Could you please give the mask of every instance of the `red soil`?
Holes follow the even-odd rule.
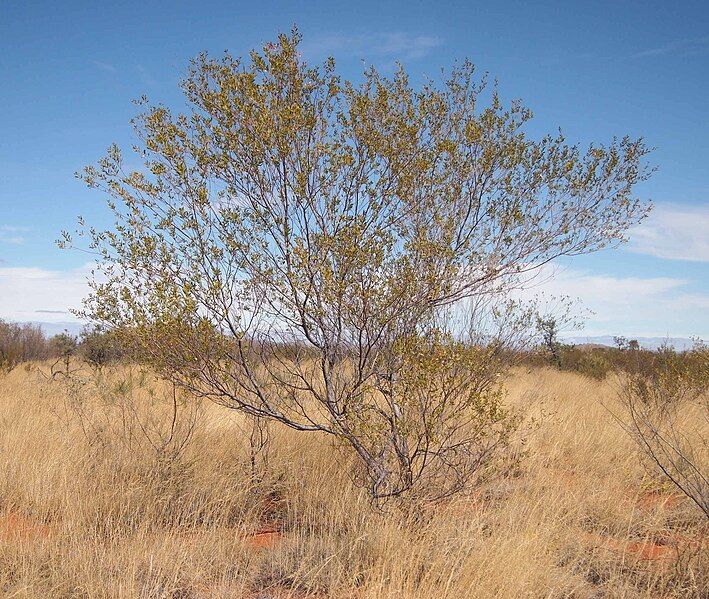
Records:
[[[46,538],[50,536],[51,532],[50,526],[37,522],[31,518],[14,511],[11,511],[0,517],[0,539],[7,540]]]
[[[248,546],[254,549],[268,549],[274,547],[282,538],[282,533],[274,526],[272,527],[264,528],[246,537],[246,542]]]
[[[651,510],[658,507],[664,509],[671,508],[677,505],[681,499],[681,495],[674,493],[666,493],[656,490],[643,493],[637,500],[638,506],[644,509]]]
[[[669,559],[676,555],[676,551],[674,547],[667,545],[663,545],[649,540],[645,540],[641,542],[629,542],[625,544],[624,551],[633,554],[642,559],[649,560],[656,560]]]
[[[254,532],[245,532],[233,529],[220,529],[219,534],[232,534],[241,539],[246,547],[250,549],[257,550],[270,549],[276,546],[282,540],[283,535],[279,528],[276,524],[265,524]],[[186,543],[197,542],[204,539],[206,532],[202,531],[185,531],[180,534],[180,539]]]
[[[608,549],[614,552],[645,560],[653,561],[670,559],[677,555],[677,547],[669,544],[663,544],[647,539],[640,541],[630,541],[610,536],[602,535],[594,533],[587,533],[587,539],[595,546]]]

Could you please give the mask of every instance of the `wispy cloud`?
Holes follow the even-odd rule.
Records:
[[[671,54],[691,55],[709,52],[709,35],[697,38],[690,38],[673,41],[640,51],[632,55],[633,58],[643,58],[661,56]]]
[[[702,205],[662,204],[656,206],[648,219],[630,232],[630,242],[628,249],[636,253],[646,254],[665,259],[701,262],[709,262],[709,202]]]
[[[590,311],[584,330],[585,335],[663,336],[667,335],[689,337],[695,335],[709,339],[709,294],[692,290],[693,281],[677,277],[620,277],[583,270],[547,266],[542,270],[541,283],[522,293],[523,297],[542,294],[547,297],[559,297],[564,296],[580,301],[580,308]]]
[[[24,237],[17,235],[10,235],[4,232],[0,232],[0,242],[10,244],[18,245],[24,243],[25,239]]]
[[[25,237],[21,234],[30,231],[30,229],[26,227],[21,227],[5,225],[0,225],[0,243],[14,244],[16,245],[24,243]]]
[[[443,43],[441,38],[428,35],[414,35],[403,32],[391,32],[387,33],[376,33],[357,35],[333,34],[325,35],[303,44],[303,53],[307,56],[319,56],[345,52],[358,58],[371,57],[382,57],[399,60],[412,60],[422,58],[426,56]]]
[[[666,298],[670,292],[675,292],[686,286],[690,282],[686,279],[667,277],[619,277],[568,268],[549,266],[542,269],[538,278],[541,282],[531,289],[536,293],[540,290],[553,296],[567,296],[579,300],[595,313],[600,320],[613,318],[618,308],[631,308],[638,301],[656,301],[661,297]]]
[[[0,318],[17,321],[34,321],[37,314],[44,314],[47,321],[57,321],[76,320],[67,313],[72,308],[79,308],[83,297],[87,295],[89,290],[86,279],[92,265],[68,271],[60,271],[31,267],[0,267]]]
[[[97,60],[92,60],[92,64],[99,69],[104,71],[113,73],[117,72],[117,68],[112,64]]]

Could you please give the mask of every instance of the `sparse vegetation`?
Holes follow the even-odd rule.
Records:
[[[110,331],[106,332],[97,327],[86,327],[82,332],[78,348],[78,352],[82,359],[94,367],[99,368],[121,361],[125,361],[129,359],[129,355],[125,346],[121,341],[118,335]]]
[[[77,356],[96,368],[116,361],[129,359],[128,349],[114,333],[102,331],[95,327],[86,327],[78,337],[65,332],[49,337],[44,333],[39,325],[28,323],[9,323],[0,319],[0,370],[11,370],[18,365],[23,363],[51,358],[55,360],[53,372],[68,374],[71,357]]]
[[[708,584],[707,520],[690,500],[677,492],[649,462],[638,459],[637,446],[600,403],[617,405],[617,385],[547,368],[517,371],[506,381],[505,406],[536,422],[525,443],[526,457],[514,470],[475,490],[414,513],[390,504],[385,514],[372,506],[367,493],[352,485],[347,464],[325,434],[305,435],[273,423],[268,467],[257,480],[251,474],[248,419],[239,413],[178,394],[177,425],[173,434],[173,387],[137,367],[109,366],[98,371],[75,362],[71,366],[80,385],[47,376],[51,362],[14,370],[0,378],[0,596],[29,598],[112,597],[128,599],[162,597],[221,598],[389,598],[646,597],[701,598]],[[680,411],[673,422],[679,431],[699,429],[707,438],[707,423],[693,411]]]
[[[680,356],[669,348],[662,348],[653,357],[653,361],[646,361],[635,354],[631,369],[623,375],[621,396],[627,413],[624,426],[637,443],[642,453],[662,475],[697,506],[709,521],[709,443],[706,426],[709,421],[709,405],[707,394],[709,387],[709,351],[705,344],[697,344],[692,350]],[[691,427],[680,425],[691,413],[696,420]]]

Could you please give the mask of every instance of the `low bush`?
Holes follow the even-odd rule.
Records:
[[[42,360],[51,356],[52,349],[40,326],[29,323],[24,324],[7,322],[0,319],[0,369],[8,370],[20,363],[30,360]]]

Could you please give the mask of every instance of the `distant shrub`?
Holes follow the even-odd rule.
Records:
[[[699,343],[689,351],[678,353],[671,347],[663,346],[655,352],[641,352],[648,355],[635,355],[625,366],[629,389],[637,400],[653,408],[665,410],[686,400],[692,401],[706,392],[709,387],[709,351],[706,345]]]
[[[103,331],[98,328],[85,328],[81,335],[78,350],[79,356],[85,361],[95,367],[99,368],[103,366],[120,360],[125,357],[126,351],[116,335],[112,332],[108,331]]]
[[[68,376],[69,374],[71,358],[76,354],[78,343],[77,337],[70,334],[65,330],[63,333],[56,335],[50,339],[49,343],[52,350],[52,355],[56,358],[56,362],[52,367],[52,375],[62,373]]]
[[[51,337],[46,336],[40,326],[30,323],[12,323],[0,320],[0,370],[10,370],[19,364],[30,361],[53,359],[57,360],[55,366],[66,370],[71,357],[75,356],[92,366],[99,367],[115,362],[128,359],[130,352],[128,348],[129,335],[125,334],[119,335],[112,331],[108,332],[95,328],[86,327],[78,338],[67,331]]]
[[[602,381],[610,372],[616,372],[657,384],[671,372],[682,378],[688,385],[701,384],[700,378],[709,372],[709,366],[706,362],[706,346],[699,344],[690,351],[677,351],[667,344],[655,350],[641,349],[637,341],[617,337],[617,347],[568,345],[555,340],[551,344],[546,338],[538,347],[522,355],[521,362],[529,366],[551,365],[561,370],[574,372]]]
[[[50,357],[52,353],[52,349],[45,335],[39,326],[28,323],[11,323],[0,320],[0,369],[7,370],[14,368],[17,364],[31,360],[41,360]]]
[[[700,430],[687,430],[679,424],[681,414],[688,410],[696,411],[700,420],[708,416],[707,392],[709,388],[709,350],[705,344],[697,344],[691,351],[678,353],[669,347],[662,347],[648,360],[638,356],[629,365],[620,394],[621,399],[627,411],[627,419],[622,425],[636,442],[640,451],[662,476],[686,496],[709,518],[709,447]]]
[[[597,352],[592,351],[590,352],[583,352],[580,358],[576,364],[575,370],[584,375],[594,379],[601,380],[605,379],[608,374],[613,368],[612,362],[605,356]]]

